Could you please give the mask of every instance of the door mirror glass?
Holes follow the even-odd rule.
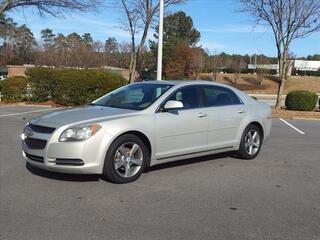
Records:
[[[169,102],[168,100],[164,106],[164,109],[167,110],[177,109],[181,109],[185,107],[184,106],[182,102],[173,100],[169,100]]]

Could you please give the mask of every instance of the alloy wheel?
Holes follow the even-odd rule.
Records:
[[[134,176],[138,173],[141,168],[143,164],[143,153],[142,148],[136,143],[132,142],[128,142],[123,144],[117,149],[117,150],[114,157],[114,166],[116,171],[119,176],[126,178],[130,178]]]
[[[252,156],[253,155],[254,155],[259,151],[260,145],[260,136],[258,131],[254,129],[248,131],[245,137],[245,149],[248,154]]]

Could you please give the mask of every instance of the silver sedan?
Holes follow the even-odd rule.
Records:
[[[258,155],[264,140],[269,137],[271,126],[271,110],[269,106],[255,100],[237,89],[221,84],[204,81],[154,81],[131,84],[118,89],[98,99],[86,106],[65,109],[47,114],[32,120],[26,125],[22,134],[22,152],[27,161],[31,165],[51,171],[68,173],[103,174],[112,182],[123,183],[134,181],[142,174],[146,167],[167,162],[224,152],[235,151],[240,158],[253,159]]]

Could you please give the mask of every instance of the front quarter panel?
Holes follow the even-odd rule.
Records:
[[[106,147],[106,150],[116,138],[125,133],[134,131],[139,132],[143,134],[147,137],[150,142],[151,146],[154,146],[154,114],[150,113],[143,113],[124,118],[115,119],[102,123],[105,131],[106,135],[110,135],[114,136],[110,140]],[[154,153],[153,149],[152,148],[152,157]]]

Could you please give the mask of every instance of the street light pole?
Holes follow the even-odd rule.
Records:
[[[164,0],[159,0],[160,2],[159,8],[160,6],[159,13],[159,25],[158,42],[158,52],[157,69],[157,80],[162,80],[162,67],[163,49],[163,26],[164,8]]]

